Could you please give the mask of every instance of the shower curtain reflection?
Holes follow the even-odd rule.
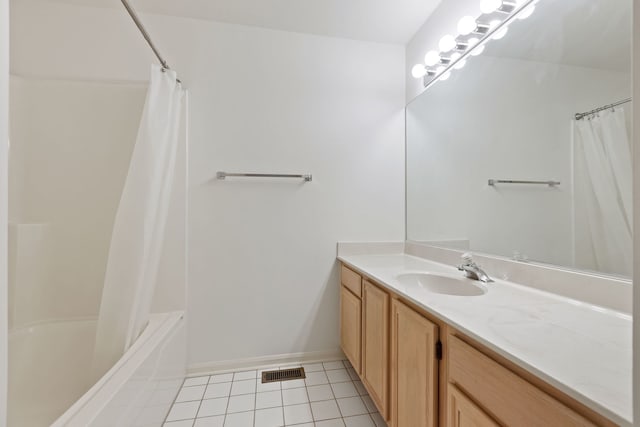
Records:
[[[148,320],[160,265],[175,169],[185,92],[177,82],[175,73],[152,65],[150,84],[135,146],[113,230],[98,321],[94,353],[93,367],[94,379],[99,378],[117,361],[132,344],[145,327]]]
[[[598,271],[631,276],[633,264],[632,252],[632,172],[630,143],[626,125],[624,109],[618,108],[612,111],[604,111],[594,116],[574,121],[574,139],[575,161],[574,168],[576,215],[585,215],[589,230],[590,249],[586,251],[582,248],[581,253],[589,253]]]

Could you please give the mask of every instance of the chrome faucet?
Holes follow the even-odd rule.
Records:
[[[480,281],[486,283],[494,282],[473,260],[471,253],[464,253],[462,256],[463,263],[459,266],[457,268],[465,273],[465,276],[471,279]]]

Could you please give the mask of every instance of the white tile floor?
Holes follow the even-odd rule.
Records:
[[[164,427],[277,427],[281,426],[316,427],[387,427],[349,362],[345,360],[302,365],[305,369],[307,379],[263,384],[260,379],[262,370],[252,370],[186,379],[167,417]],[[281,368],[297,367],[301,365],[289,365]]]

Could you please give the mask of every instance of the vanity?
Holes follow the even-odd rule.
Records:
[[[338,254],[341,265],[341,346],[389,427],[446,426],[601,426],[631,425],[631,318],[620,313],[501,280],[486,284],[467,279],[453,267],[404,253]]]
[[[406,236],[400,245],[339,244],[340,278],[341,347],[390,427],[593,426],[632,426],[632,322],[631,315],[633,255],[630,130],[631,116],[631,1],[586,0],[526,2],[483,2],[487,7],[480,16],[464,16],[456,36],[444,36],[437,50],[426,51],[425,62],[413,68],[424,90],[406,106]],[[465,252],[472,252],[482,269],[477,278],[494,279],[490,284],[468,279],[456,268]]]

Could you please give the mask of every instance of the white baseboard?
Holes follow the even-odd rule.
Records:
[[[210,375],[216,373],[221,373],[243,369],[250,369],[269,368],[300,363],[310,363],[345,359],[344,353],[339,349],[334,350],[283,354],[222,361],[216,361],[192,364],[187,367],[187,376],[191,377],[201,375]]]

